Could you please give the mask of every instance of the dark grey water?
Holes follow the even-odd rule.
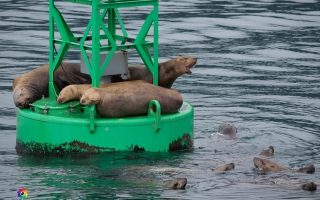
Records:
[[[48,62],[48,2],[44,0],[36,1],[0,0],[0,92],[1,96],[0,119],[0,199],[17,199],[17,189],[24,187],[28,190],[30,199],[144,199],[148,198],[215,199],[256,199],[262,197],[268,199],[320,199],[320,191],[308,192],[298,189],[303,181],[315,181],[320,187],[320,101],[319,96],[320,76],[320,1],[312,0],[301,0],[275,1],[271,0],[249,1],[232,0],[226,1],[193,1],[189,0],[161,1],[159,11],[159,26],[160,62],[181,55],[190,55],[198,58],[198,62],[191,75],[184,75],[177,80],[173,87],[182,93],[184,99],[195,107],[195,150],[191,152],[181,152],[160,154],[152,153],[111,153],[99,155],[85,156],[42,157],[17,155],[15,151],[16,118],[12,95],[12,81],[18,74],[26,72]],[[315,174],[297,174],[289,171],[278,173],[262,173],[254,169],[252,158],[271,144],[276,148],[273,160],[293,169],[314,163],[316,170]],[[59,1],[58,6],[75,32],[81,33],[89,19],[89,7]],[[130,34],[139,29],[148,8],[120,10]],[[217,132],[219,124],[228,120],[238,127],[238,135],[236,140],[222,140],[210,135]],[[176,177],[188,177],[188,184],[185,190],[176,191],[164,190],[161,184]],[[236,166],[235,170],[227,173],[213,173],[209,169],[228,162],[234,162]],[[69,61],[79,62],[79,52],[73,51],[68,54]],[[129,52],[131,61],[140,62],[135,53]],[[173,170],[167,167],[182,168]]]

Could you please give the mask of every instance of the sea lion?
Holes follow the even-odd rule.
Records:
[[[174,180],[173,180],[167,183],[167,185],[166,183],[164,187],[167,189],[184,189],[187,184],[187,179],[185,178],[179,178]]]
[[[21,108],[28,108],[30,104],[38,100],[43,96],[48,98],[49,89],[48,85],[49,81],[49,65],[47,64],[23,74],[20,75],[14,79],[13,84],[13,97],[16,107]],[[80,66],[76,64],[64,62],[62,64],[63,68],[60,66],[54,73],[54,81],[56,84],[58,89],[60,90],[68,85],[77,83],[82,84],[87,84],[91,83],[90,75],[86,74],[80,72]]]
[[[216,171],[214,172],[219,171],[229,171],[234,169],[235,167],[234,163],[228,163],[230,164],[223,165],[212,169],[212,171]]]
[[[316,184],[313,182],[309,182],[305,184],[304,184],[300,187],[302,190],[313,191],[317,190],[317,184]]]
[[[296,172],[301,173],[314,173],[315,171],[315,167],[313,164],[305,167],[300,168],[297,170],[296,171]]]
[[[237,132],[237,131],[236,127],[232,124],[228,122],[224,122],[226,123],[221,123],[219,127],[219,133],[224,135],[225,136],[229,138],[231,138],[235,137],[235,136]]]
[[[69,101],[74,100],[80,100],[84,92],[88,89],[92,87],[92,85],[90,84],[81,84],[77,85],[73,84],[71,85],[69,85],[62,89],[58,96],[57,101],[60,104],[62,104]],[[115,83],[109,83],[107,84],[100,84],[100,88],[104,88],[110,86],[111,86]],[[122,87],[124,87],[127,85],[131,84],[131,82],[122,82]],[[148,83],[142,80],[137,80],[138,83],[138,81]]]
[[[162,87],[169,88],[171,88],[172,85],[177,78],[185,73],[190,74],[193,72],[189,69],[191,68],[196,64],[197,60],[198,59],[193,57],[187,56],[180,56],[173,59],[158,64],[158,85]],[[148,82],[149,83],[153,83],[153,77],[152,75],[145,65],[130,65],[132,66],[128,66],[130,77],[128,80],[144,80]]]
[[[175,113],[181,108],[183,101],[181,94],[177,91],[172,89],[165,88],[141,81],[131,81],[129,82],[123,82],[113,83],[108,86],[104,88],[91,88],[85,91],[83,95],[80,100],[80,103],[83,105],[90,106],[96,104],[97,108],[97,112],[100,116],[105,117],[116,118],[133,116],[144,115],[148,113],[148,105],[151,100],[156,100],[160,103],[161,107],[161,114]]]
[[[268,149],[264,150],[262,150],[259,154],[259,155],[269,157],[274,155],[274,147],[273,146],[269,146]]]
[[[60,104],[62,104],[72,100],[80,100],[84,92],[88,89],[92,87],[90,84],[83,84],[77,85],[73,84],[67,86],[61,90],[57,99],[57,102]]]
[[[289,170],[288,168],[270,160],[256,157],[254,157],[253,161],[255,166],[258,168],[262,169],[264,171],[270,171],[277,172],[285,170]],[[297,170],[296,171],[296,172],[301,173],[313,173],[315,172],[315,168],[314,165],[309,165],[311,166],[304,167]]]

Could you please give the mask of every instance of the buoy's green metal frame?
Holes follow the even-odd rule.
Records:
[[[59,67],[63,59],[71,46],[80,49],[85,61],[92,79],[92,87],[100,87],[100,80],[102,75],[116,50],[125,50],[131,48],[135,48],[153,76],[154,84],[158,86],[158,0],[111,0],[107,1],[95,0],[66,0],[68,1],[87,5],[91,5],[92,11],[92,16],[82,37],[75,37],[61,14],[54,4],[54,0],[49,0],[49,13],[50,17],[49,21],[50,41],[50,61],[49,84],[49,97],[56,97],[59,92],[53,80],[54,71]],[[130,38],[127,33],[123,21],[117,8],[132,7],[136,6],[153,6],[153,10],[149,14],[136,38]],[[96,114],[95,106],[91,106],[90,111],[90,130],[94,131],[95,116]],[[149,31],[152,24],[154,24],[153,42],[147,42],[145,39]],[[108,52],[109,52],[107,57],[103,64],[102,68],[100,68],[100,52]],[[117,18],[123,35],[116,35],[116,20]],[[54,36],[54,24],[56,24],[60,34],[61,38],[57,39]],[[54,47],[55,43],[62,45],[55,57]],[[92,65],[91,65],[87,56],[86,51],[92,51]],[[102,46],[100,42],[101,39],[108,39],[108,46]],[[107,28],[103,20],[108,13],[108,26]],[[153,61],[149,52],[148,47],[153,47]],[[84,45],[87,40],[92,41],[92,45]],[[100,27],[105,34],[100,35]],[[116,40],[121,41],[120,45],[116,44]],[[92,35],[88,34],[92,28]],[[101,9],[103,11],[101,15],[100,14]]]
[[[132,117],[119,119],[102,118],[97,115],[95,106],[83,108],[77,101],[61,105],[56,102],[59,91],[54,82],[53,75],[71,47],[80,49],[85,61],[92,79],[92,87],[100,87],[100,79],[115,51],[131,49],[136,49],[145,64],[153,76],[154,84],[158,86],[158,0],[64,0],[91,6],[92,15],[83,36],[75,36],[54,3],[54,0],[49,0],[49,39],[50,43],[49,74],[49,97],[37,101],[31,105],[32,110],[25,110],[17,108],[17,144],[16,148],[18,152],[43,154],[58,153],[91,152],[139,150],[156,152],[161,151],[184,150],[193,148],[193,107],[185,101],[179,113],[165,115],[161,115],[161,108],[159,103],[154,100],[150,102],[147,116]],[[117,8],[135,7],[138,6],[149,6],[153,7],[141,28],[136,38],[129,37],[119,12]],[[108,52],[108,56],[100,69],[100,52]],[[153,24],[153,42],[146,41],[146,37]],[[116,19],[121,29],[122,35],[116,35]],[[88,59],[86,51],[92,51],[92,64]],[[55,24],[59,32],[61,38],[55,38]],[[60,48],[55,56],[55,44],[59,44]],[[100,40],[107,40],[109,45],[102,45]],[[107,15],[108,21],[108,27],[103,20]],[[153,60],[148,48],[152,48]]]

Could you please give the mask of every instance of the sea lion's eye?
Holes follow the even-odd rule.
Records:
[[[274,168],[274,166],[270,166],[273,168]]]

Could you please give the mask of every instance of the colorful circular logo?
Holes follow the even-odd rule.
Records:
[[[17,193],[18,193],[18,197],[22,199],[27,197],[28,195],[28,193],[26,189],[24,188],[20,188],[22,189],[19,189]]]

